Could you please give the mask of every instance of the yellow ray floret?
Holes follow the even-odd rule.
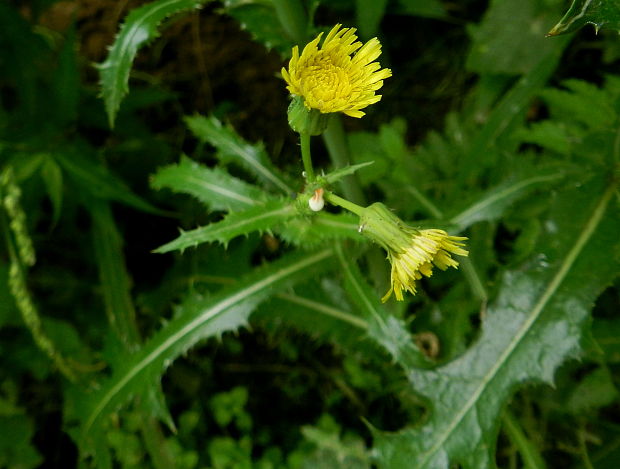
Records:
[[[455,259],[451,258],[451,254],[467,256],[468,252],[463,248],[466,237],[459,237],[448,235],[445,231],[436,229],[422,230],[410,236],[409,243],[400,252],[388,251],[388,258],[391,264],[391,288],[382,299],[384,303],[393,293],[398,301],[403,301],[403,291],[408,291],[415,296],[416,286],[415,282],[424,276],[431,277],[433,264],[443,270],[452,267],[456,268],[459,264]]]
[[[434,265],[444,271],[449,267],[457,268],[459,264],[451,255],[467,256],[468,252],[463,248],[466,237],[453,236],[440,229],[432,229],[418,230],[407,225],[381,203],[375,203],[361,210],[360,217],[360,232],[385,249],[387,253],[387,257],[391,264],[391,288],[381,300],[385,303],[393,293],[397,300],[403,301],[403,290],[415,295],[416,291],[416,281],[420,280],[423,276],[430,277]]]
[[[357,40],[356,28],[342,28],[338,23],[326,36],[321,46],[319,46],[323,33],[319,34],[313,41],[306,45],[300,57],[298,46],[294,47],[288,69],[282,68],[282,75],[291,94],[303,97],[306,108],[316,109],[323,113],[341,112],[353,117],[361,117],[365,114],[361,109],[379,101],[382,96],[374,93],[382,87],[384,79],[392,76],[391,69],[381,69],[380,63],[374,61],[381,55],[381,44],[375,37],[364,44]]]

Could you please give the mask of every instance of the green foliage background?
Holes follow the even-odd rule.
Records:
[[[242,468],[610,468],[620,466],[618,370],[620,360],[619,271],[620,50],[617,1],[512,0],[451,2],[436,0],[243,0],[68,1],[34,0],[0,2],[0,468]],[[394,70],[382,89],[383,99],[362,119],[333,119],[323,138],[311,142],[320,183],[362,206],[380,200],[414,226],[441,228],[467,237],[470,254],[458,271],[438,272],[402,303],[379,301],[389,285],[389,267],[382,251],[361,238],[356,217],[333,207],[317,214],[308,211],[297,137],[286,125],[287,92],[278,74],[294,44],[302,44],[338,23],[357,27],[361,40],[378,36],[383,45],[382,65]]]

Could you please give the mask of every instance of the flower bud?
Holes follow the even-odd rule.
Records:
[[[416,294],[416,286],[415,281],[420,279],[424,276],[431,277],[433,265],[443,270],[449,267],[458,267],[458,262],[452,258],[451,254],[467,256],[468,252],[463,248],[466,237],[458,237],[449,235],[445,231],[437,229],[417,230],[408,226],[381,203],[375,203],[365,208],[360,217],[360,233],[377,243],[386,250],[388,259],[391,264],[391,288],[382,299],[383,303],[394,293],[397,300],[403,301],[403,290],[408,291],[412,294]]]

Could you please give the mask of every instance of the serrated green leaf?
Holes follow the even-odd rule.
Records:
[[[189,247],[193,247],[206,242],[218,242],[226,244],[235,237],[257,231],[265,231],[297,215],[297,211],[289,201],[281,200],[274,200],[258,206],[239,212],[231,212],[221,221],[189,231],[185,231],[176,239],[158,248],[154,252],[163,253],[175,250],[183,250]]]
[[[289,220],[284,224],[275,228],[275,231],[286,241],[292,244],[305,247],[309,247],[317,245],[329,240],[337,240],[350,239],[356,241],[365,241],[358,231],[359,217],[347,213],[337,214],[332,214],[325,212],[321,212],[309,217],[301,217]]]
[[[180,163],[167,166],[159,169],[151,179],[151,186],[156,189],[167,188],[177,192],[192,195],[213,210],[238,211],[262,204],[269,196],[258,188],[239,179],[234,177],[224,170],[217,168],[209,168],[183,156]]]
[[[114,122],[122,100],[129,90],[128,83],[131,66],[139,48],[158,36],[158,27],[162,21],[175,14],[197,8],[209,0],[158,0],[131,11],[121,28],[115,40],[105,61],[99,65],[101,88],[110,127],[114,127]]]
[[[281,190],[288,195],[295,193],[286,182],[284,178],[272,164],[262,145],[252,145],[241,138],[233,129],[226,127],[214,116],[186,116],[185,121],[192,132],[197,138],[214,146],[218,151],[218,157],[224,162],[233,161],[253,174],[257,179],[270,186],[274,186]]]
[[[557,172],[549,172],[551,173],[527,177],[521,179],[517,181],[512,181],[504,183],[487,191],[476,201],[449,219],[449,224],[453,225],[456,231],[461,232],[474,223],[481,221],[488,221],[497,219],[501,217],[507,207],[534,189],[556,182],[563,177],[563,173]]]
[[[141,343],[141,338],[137,327],[135,309],[131,294],[131,282],[125,264],[123,252],[122,239],[118,230],[108,202],[99,200],[92,200],[89,204],[93,221],[92,233],[95,256],[98,268],[102,294],[109,324],[123,348],[123,353],[130,353],[138,349]],[[162,421],[174,432],[175,426],[164,399],[163,392],[159,386],[153,386],[144,393],[139,401],[141,408],[149,415],[155,416]],[[144,426],[149,427],[157,424],[146,419]]]
[[[517,386],[527,381],[540,381],[551,383],[556,369],[567,358],[577,356],[581,349],[582,332],[594,299],[618,273],[619,255],[617,234],[620,229],[620,218],[611,214],[605,217],[615,186],[606,187],[602,177],[575,190],[566,191],[554,201],[551,217],[545,223],[546,235],[541,244],[541,251],[527,267],[505,273],[497,299],[485,314],[480,338],[465,354],[450,363],[432,370],[409,370],[408,377],[414,389],[427,398],[431,406],[431,414],[426,425],[416,429],[408,428],[393,434],[375,432],[377,453],[381,467],[447,468],[456,462],[465,469],[493,467],[498,416],[507,399]]]
[[[592,24],[597,32],[602,28],[614,29],[620,31],[620,3],[616,0],[574,0],[565,16],[547,33],[547,36],[555,36],[576,31],[587,24]]]
[[[353,257],[346,255],[340,244],[336,244],[336,251],[345,282],[345,287],[352,303],[356,305],[359,312],[368,324],[368,336],[388,351],[395,361],[408,370],[414,367],[428,367],[428,362],[413,340],[412,336],[407,330],[403,322],[387,312],[385,306],[379,301],[379,297],[364,280]]]
[[[216,336],[247,324],[247,318],[257,305],[271,295],[291,284],[313,277],[332,267],[330,260],[334,255],[333,249],[291,255],[260,269],[241,279],[238,283],[214,296],[207,298],[195,294],[185,301],[176,317],[144,344],[140,351],[130,356],[120,356],[112,365],[114,374],[96,393],[83,397],[78,403],[76,415],[80,416],[82,424],[81,433],[83,447],[92,449],[98,438],[92,438],[100,429],[105,416],[131,397],[156,383],[164,369],[183,353],[205,338]]]
[[[325,175],[319,177],[318,179],[325,181],[325,184],[332,184],[339,181],[344,177],[353,174],[359,170],[370,165],[374,164],[374,161],[371,161],[353,165],[349,165],[342,168],[339,168]]]
[[[125,347],[129,350],[134,349],[140,341],[139,333],[135,321],[135,310],[130,291],[130,280],[124,262],[122,239],[116,227],[108,202],[97,200],[92,200],[89,205],[93,223],[93,240],[94,252],[98,267],[102,293],[109,324]]]
[[[553,117],[567,117],[572,121],[581,123],[585,128],[598,130],[613,127],[616,121],[617,113],[614,103],[614,96],[605,89],[599,88],[595,85],[581,80],[572,79],[563,81],[562,85],[567,89],[549,88],[541,91],[541,97],[550,107]]]
[[[531,124],[527,129],[520,129],[515,132],[515,137],[520,141],[539,145],[543,148],[547,149],[562,155],[570,154],[572,142],[566,125],[560,122],[553,120],[545,120]]]

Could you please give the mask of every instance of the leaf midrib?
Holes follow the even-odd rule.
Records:
[[[283,278],[333,255],[333,249],[327,249],[304,259],[273,274],[219,302],[190,322],[181,329],[171,336],[128,371],[123,378],[104,395],[87,420],[84,428],[86,434],[103,410],[125,385],[157,359],[162,354],[186,335],[237,303],[244,300],[249,296],[265,288]]]
[[[219,194],[231,199],[248,204],[250,206],[255,206],[259,204],[259,202],[244,195],[233,191],[226,188],[213,183],[207,182],[197,177],[191,176],[186,176],[186,181],[192,183],[199,185],[201,188],[205,188]]]
[[[484,209],[497,201],[508,197],[521,189],[539,182],[551,181],[555,179],[559,178],[563,175],[559,173],[550,175],[533,177],[519,182],[506,188],[471,206],[452,218],[449,222],[456,225],[461,226],[464,220],[465,220],[473,214]]]
[[[493,366],[484,376],[480,385],[465,404],[460,412],[458,412],[438,440],[428,451],[424,453],[425,457],[421,462],[420,467],[424,467],[438,450],[439,450],[475,404],[480,396],[486,389],[488,384],[502,367],[538,318],[549,300],[557,290],[580,253],[600,222],[615,188],[614,184],[606,190],[573,246],[548,286],[530,313],[528,318],[508,345]]]
[[[223,225],[219,226],[215,224],[206,226],[202,233],[203,235],[211,227],[215,228],[207,234],[214,236],[218,236],[218,234],[225,233],[232,230],[238,229],[247,225],[250,225],[255,222],[265,218],[269,218],[273,216],[289,214],[293,214],[294,212],[291,206],[287,206],[282,208],[278,208],[267,212],[264,212],[252,217],[244,218],[233,224],[225,224],[226,219],[222,220]]]
[[[269,170],[258,158],[253,158],[251,152],[244,146],[233,140],[229,142],[229,144],[234,152],[240,155],[242,159],[273,183],[287,194],[292,192],[292,189],[276,175]],[[258,149],[254,151],[258,153]]]

